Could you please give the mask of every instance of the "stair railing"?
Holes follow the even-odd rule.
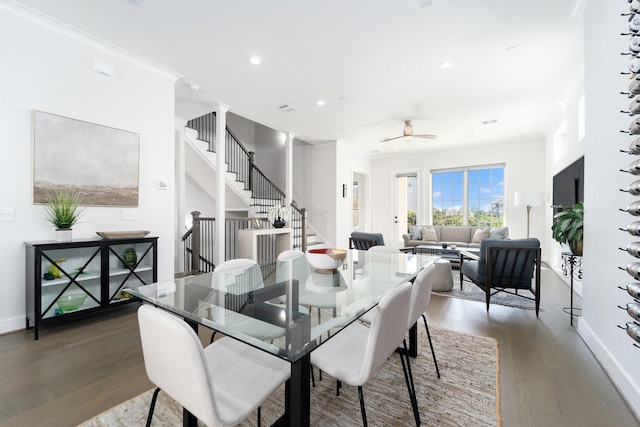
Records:
[[[281,206],[285,204],[285,195],[260,169],[255,163],[255,153],[247,150],[227,127],[225,134],[225,160],[228,171],[236,174],[236,180],[244,183],[244,188],[252,193],[253,205],[257,207],[257,212],[266,214],[269,208],[277,205]],[[185,263],[185,270],[190,266],[191,270],[203,272],[212,271],[215,266],[213,262],[214,234],[213,218],[199,218],[200,213],[196,211],[193,214],[193,228],[183,235]],[[307,209],[299,208],[294,200],[291,205],[291,214],[290,225],[294,230],[293,242],[294,248],[307,251]],[[188,121],[186,126],[197,131],[199,139],[206,141],[209,145],[209,151],[216,152],[215,134],[216,130],[216,122],[215,111]],[[235,238],[237,230],[251,227],[248,220],[229,220],[225,222],[225,231],[227,238],[225,259],[231,259],[235,257]],[[257,219],[263,222],[262,226],[271,226],[263,219]]]
[[[185,272],[193,274],[208,272],[215,270],[214,258],[215,238],[215,218],[208,218],[200,217],[201,212],[196,211],[191,212],[192,218],[192,227],[182,236],[183,248],[184,266]]]
[[[294,200],[291,204],[292,209],[291,210],[290,225],[294,230],[293,243],[293,247],[301,250],[306,253],[307,249],[307,232],[306,217],[307,209],[298,207],[296,202]]]

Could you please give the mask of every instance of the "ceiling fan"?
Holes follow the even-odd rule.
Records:
[[[428,134],[424,134],[414,135],[413,132],[412,120],[405,120],[403,135],[395,137],[383,139],[381,142],[388,142],[394,140],[411,137],[416,138],[431,139],[435,139],[437,135]]]

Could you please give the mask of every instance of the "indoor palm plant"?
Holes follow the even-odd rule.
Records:
[[[571,251],[574,255],[582,256],[583,222],[584,224],[584,209],[583,202],[579,202],[574,205],[561,211],[554,215],[554,223],[551,228],[553,238],[561,244],[567,243]]]
[[[71,229],[78,221],[84,212],[84,210],[80,205],[83,200],[82,195],[74,191],[66,190],[54,190],[47,195],[45,207],[48,221],[55,227],[58,235],[58,241],[71,241]]]

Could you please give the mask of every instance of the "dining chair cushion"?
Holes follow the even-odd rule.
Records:
[[[225,424],[236,424],[248,417],[263,403],[265,399],[290,377],[290,363],[229,337],[223,337],[204,349],[209,373],[213,380],[213,387],[214,395],[221,421]]]

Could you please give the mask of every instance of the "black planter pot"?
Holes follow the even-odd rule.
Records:
[[[278,219],[273,222],[274,229],[275,228],[283,228],[286,224],[286,222],[280,219]]]

